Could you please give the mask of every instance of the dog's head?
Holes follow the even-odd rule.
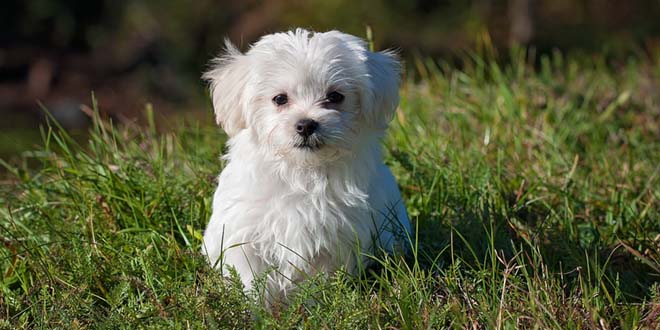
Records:
[[[274,154],[290,160],[316,161],[326,161],[354,150],[369,135],[382,135],[393,115],[398,103],[398,91],[400,76],[400,64],[391,52],[369,52],[364,41],[354,36],[335,31],[315,33],[300,29],[293,31],[264,36],[244,54],[230,43],[226,41],[226,53],[214,61],[214,66],[204,76],[210,83],[216,119],[231,138],[244,130],[251,130],[261,146]]]

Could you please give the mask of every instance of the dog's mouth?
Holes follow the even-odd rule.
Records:
[[[325,144],[321,138],[315,137],[310,136],[294,143],[294,147],[298,149],[309,151],[316,151],[322,148]]]

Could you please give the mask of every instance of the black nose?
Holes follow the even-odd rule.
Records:
[[[297,122],[295,126],[296,130],[296,132],[300,135],[304,137],[308,137],[314,133],[314,131],[319,127],[318,122],[315,121],[310,119],[302,119]]]

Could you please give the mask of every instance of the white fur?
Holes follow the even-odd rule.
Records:
[[[336,31],[317,33],[298,30],[264,36],[244,55],[228,42],[225,55],[214,61],[214,67],[203,76],[210,82],[216,118],[230,137],[228,153],[224,157],[227,163],[219,178],[213,202],[213,212],[204,236],[202,251],[212,264],[226,272],[231,265],[237,270],[247,290],[253,287],[253,279],[264,275],[267,293],[283,299],[296,283],[318,272],[332,272],[342,268],[354,273],[359,263],[369,263],[369,255],[379,249],[389,252],[406,245],[410,224],[394,178],[382,161],[380,142],[398,104],[399,64],[393,53],[370,53],[362,39]],[[295,148],[300,139],[293,127],[300,119],[313,119],[320,125],[314,138],[324,143],[316,150]],[[330,91],[339,91],[346,97],[340,104],[332,105],[322,102]],[[273,103],[273,96],[283,93],[288,95],[288,104],[279,107]]]

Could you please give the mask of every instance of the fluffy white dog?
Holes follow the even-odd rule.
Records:
[[[254,278],[263,278],[267,293],[282,299],[302,280],[310,275],[342,269],[354,274],[360,264],[366,264],[376,250],[392,252],[406,246],[410,225],[395,179],[382,161],[381,140],[398,104],[400,65],[393,53],[368,51],[364,41],[354,36],[335,31],[320,33],[298,30],[264,36],[244,54],[227,41],[226,54],[215,60],[213,68],[203,76],[209,81],[217,120],[229,136],[226,166],[220,175],[213,202],[213,213],[205,233],[202,251],[213,265],[226,273],[228,266],[235,267],[247,290],[252,289]]]

